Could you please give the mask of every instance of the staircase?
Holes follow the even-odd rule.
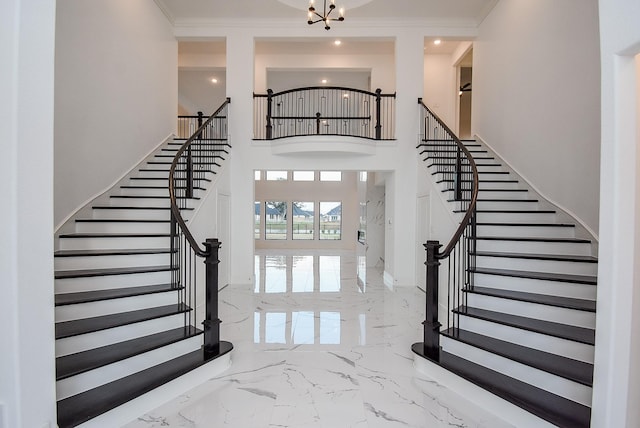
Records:
[[[211,360],[211,356],[203,351],[203,332],[189,319],[193,309],[183,297],[184,287],[176,278],[178,267],[175,262],[178,249],[172,247],[168,176],[173,158],[185,141],[175,140],[164,144],[126,180],[84,211],[88,213],[85,217],[75,219],[72,233],[61,233],[55,255],[56,361],[58,425],[62,428],[75,426],[129,401],[198,367]],[[215,170],[201,175],[193,189],[193,197],[181,200],[181,215],[187,221],[207,186],[211,185]],[[224,160],[228,143],[218,144],[216,159]],[[221,341],[221,356],[231,350],[230,344]]]
[[[467,279],[451,307],[449,316],[441,314],[440,345],[438,364],[500,397],[558,426],[565,427],[589,427],[593,376],[597,267],[593,241],[577,237],[575,222],[568,221],[549,204],[535,197],[525,184],[500,164],[485,146],[475,141],[463,141],[477,164],[479,182],[474,235],[465,237],[469,260],[464,268]],[[455,142],[434,144],[424,142],[419,147],[433,178],[449,202],[453,212],[465,213],[464,201],[456,200],[450,175],[434,171],[435,162],[455,164],[457,148]],[[462,179],[462,189],[470,189],[471,179]],[[414,345],[414,351],[422,356],[421,343]]]

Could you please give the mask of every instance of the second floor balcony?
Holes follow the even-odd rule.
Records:
[[[380,89],[373,92],[341,87],[326,87],[322,86],[291,89],[276,93],[269,89],[266,94],[254,94],[254,110],[253,127],[255,140],[272,140],[300,136],[346,136],[363,138],[373,140],[395,140],[395,94],[383,94]]]

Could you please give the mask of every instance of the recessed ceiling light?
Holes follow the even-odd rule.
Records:
[[[327,79],[323,79],[322,78],[321,83],[324,84],[328,83],[328,80]]]
[[[433,41],[434,45],[439,45],[441,44],[441,40],[439,39],[437,39]]]
[[[335,40],[334,43],[334,45],[339,46],[342,44],[341,40]]]
[[[212,77],[211,82],[215,84],[218,83],[218,79],[214,78],[213,79]]]

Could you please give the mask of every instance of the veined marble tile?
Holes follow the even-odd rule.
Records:
[[[418,288],[396,288],[393,292],[384,286],[381,271],[367,267],[352,252],[286,251],[277,253],[260,251],[256,256],[256,283],[250,286],[228,286],[220,294],[221,337],[234,343],[231,368],[216,378],[204,381],[202,385],[128,424],[127,428],[157,427],[310,428],[353,428],[433,427],[506,428],[510,426],[498,417],[433,381],[420,377],[413,367],[411,344],[421,339],[425,297]]]

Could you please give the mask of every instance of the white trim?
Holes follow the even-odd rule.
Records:
[[[386,286],[391,290],[395,289],[394,288],[394,278],[392,274],[390,274],[386,269],[383,273],[383,281]]]
[[[154,1],[157,6],[165,16],[169,22],[172,26],[175,24],[175,19],[164,2],[164,0],[154,0]]]
[[[104,189],[99,191],[95,194],[83,202],[79,204],[77,208],[60,222],[54,229],[54,234],[60,233],[63,226],[64,226],[80,213],[86,207],[97,199],[116,187],[119,183],[138,169],[143,162],[152,155],[162,146],[175,138],[175,134],[170,134],[165,138],[159,144],[150,150],[147,154],[143,156],[141,160]]]
[[[479,140],[483,144],[492,151],[495,155],[499,157],[501,162],[502,162],[516,175],[525,182],[528,187],[548,202],[569,216],[583,227],[588,234],[598,243],[599,239],[598,235],[579,217],[572,211],[550,198],[535,186],[531,181],[512,165],[478,134],[475,134],[475,139]]]

